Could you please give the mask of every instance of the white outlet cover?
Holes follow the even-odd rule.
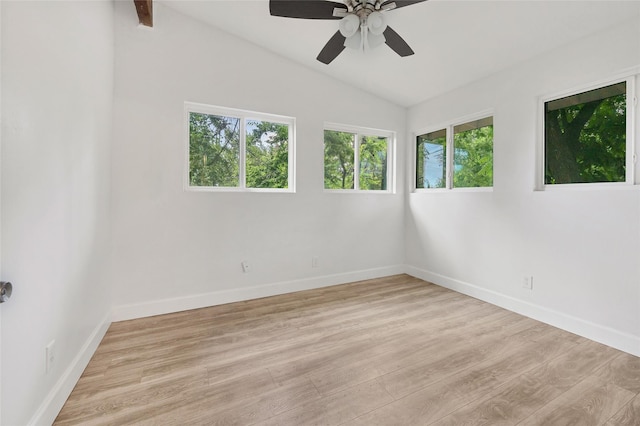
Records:
[[[46,346],[45,351],[46,361],[45,368],[45,372],[48,373],[50,372],[55,362],[55,340],[53,340]]]

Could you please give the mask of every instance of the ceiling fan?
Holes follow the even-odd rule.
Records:
[[[329,64],[347,47],[358,49],[373,48],[385,43],[399,55],[403,57],[412,55],[414,52],[401,36],[385,23],[384,12],[422,2],[427,0],[345,0],[341,3],[328,0],[270,0],[270,14],[274,16],[307,19],[340,20],[339,29],[326,44],[317,57],[317,60],[325,64]]]

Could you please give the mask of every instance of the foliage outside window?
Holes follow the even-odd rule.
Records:
[[[436,131],[417,136],[417,151],[416,184],[416,188],[446,188],[446,170],[447,158],[446,154],[447,138],[447,133],[446,129]]]
[[[563,184],[607,182],[626,182],[627,176],[627,82],[622,82],[612,85],[545,102],[544,109],[544,183],[548,185]]]
[[[453,188],[472,187],[493,187],[493,117],[488,117],[483,119],[477,120],[460,125],[454,126],[454,139],[453,143],[454,149]]]
[[[392,134],[385,132],[377,134],[364,130],[347,130],[325,129],[324,134],[324,189],[338,190],[389,191],[389,170]]]
[[[493,187],[493,117],[487,117],[455,125],[450,125],[438,130],[418,135],[416,139],[416,168],[415,183],[416,189],[449,188],[470,188]]]
[[[196,188],[250,190],[290,190],[292,186],[292,153],[294,120],[290,118],[228,109],[189,104],[185,107],[188,121],[189,165],[188,183],[190,188]]]

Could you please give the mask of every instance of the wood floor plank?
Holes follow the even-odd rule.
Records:
[[[398,399],[394,402],[360,417],[350,424],[357,425],[386,425],[395,423],[405,425],[433,423],[451,413],[458,408],[478,399],[512,379],[543,363],[555,358],[576,344],[572,342],[566,342],[564,347],[558,343],[554,335],[536,342],[530,341],[512,346],[507,342],[503,348],[497,348],[493,356],[478,363],[463,363],[456,373],[450,374],[420,390]]]
[[[406,275],[383,278],[112,324],[54,424],[58,425],[343,425],[415,425],[419,424],[458,425],[559,424],[565,419],[613,425],[639,425],[640,359],[480,301]]]
[[[500,333],[484,333],[477,338],[463,340],[458,336],[451,336],[453,341],[442,338],[427,351],[420,351],[420,361],[413,363],[407,363],[407,366],[383,375],[379,379],[392,396],[398,399],[432,384],[490,359],[504,353],[509,353],[508,346],[517,346],[523,341],[517,340],[518,332],[528,328],[537,328],[537,326],[528,321],[510,321],[508,327],[502,329]]]
[[[591,376],[576,385],[566,392],[518,424],[522,426],[539,425],[581,425],[588,426],[603,425],[625,405],[635,397],[634,393],[610,383],[605,382],[595,376]]]
[[[124,387],[118,392],[105,393],[96,398],[70,398],[56,420],[55,424],[65,425],[84,424],[100,425],[105,424],[124,424],[145,418],[156,407],[169,405],[186,392],[206,389],[209,384],[204,373],[197,375],[190,375],[143,386],[130,386]]]
[[[368,412],[377,407],[390,403],[393,399],[375,379],[309,403],[302,404],[258,424],[262,426],[301,425],[338,425],[355,418],[364,413]]]
[[[640,395],[638,395],[629,402],[622,407],[606,424],[606,426],[637,426],[640,422]]]
[[[439,426],[497,426],[501,425],[506,426],[516,424],[540,409],[589,376],[594,370],[610,361],[618,354],[616,350],[591,341],[585,341],[569,350],[564,354],[521,375],[490,393],[486,397],[473,402],[459,409],[433,424]]]
[[[604,365],[596,372],[596,376],[606,381],[635,393],[640,393],[640,358],[624,353],[618,353],[620,354]]]

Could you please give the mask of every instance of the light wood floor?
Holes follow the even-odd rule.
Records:
[[[56,421],[56,425],[252,425],[517,425],[640,425],[640,359],[491,305],[405,275],[112,324],[112,325]]]

